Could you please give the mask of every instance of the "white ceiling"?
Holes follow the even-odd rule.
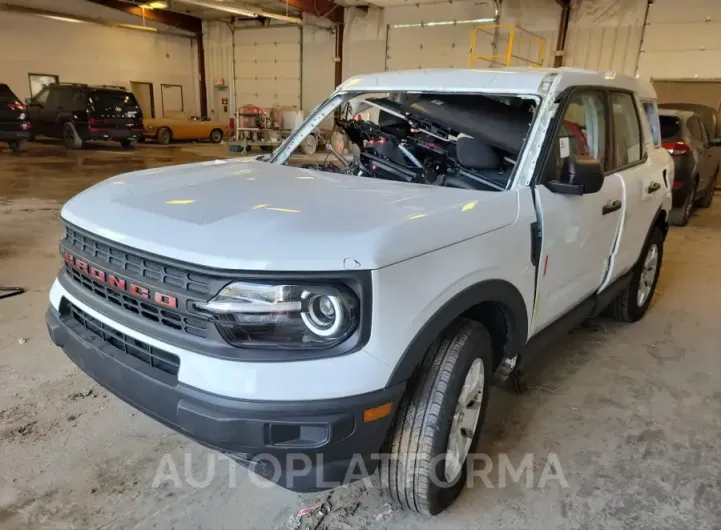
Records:
[[[334,0],[334,2],[345,7],[359,6],[363,6],[367,5],[379,7],[413,6],[414,5],[451,4],[466,0],[456,0],[456,2],[449,0]],[[468,2],[478,5],[483,5],[492,4],[494,0],[471,0]]]

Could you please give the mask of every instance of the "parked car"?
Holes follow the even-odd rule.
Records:
[[[683,226],[687,224],[695,206],[709,207],[712,203],[719,171],[719,164],[712,154],[711,146],[720,144],[718,139],[710,140],[705,126],[699,116],[692,111],[663,108],[659,110],[659,115],[663,145],[673,157],[675,170],[675,179],[673,185],[673,208],[669,221],[673,224]]]
[[[28,119],[28,114],[25,106],[6,84],[0,84],[0,141],[7,143],[12,152],[24,150],[31,135],[32,126]]]
[[[94,140],[104,140],[119,141],[123,148],[133,148],[143,135],[142,112],[133,94],[121,88],[105,86],[92,86],[74,83],[50,84],[33,98],[27,101],[34,134],[62,139],[66,147],[70,149],[81,148],[86,142]]]
[[[59,246],[65,264],[51,289],[47,323],[52,340],[89,376],[145,413],[205,445],[222,451],[274,482],[297,491],[326,489],[380,470],[380,482],[394,502],[407,509],[435,515],[452,503],[463,487],[482,426],[493,379],[520,383],[518,370],[559,335],[602,310],[627,323],[641,319],[649,309],[662,263],[674,168],[669,154],[654,141],[645,107],[655,110],[655,92],[648,82],[625,76],[566,69],[510,69],[502,70],[424,70],[363,75],[351,78],[323,103],[264,162],[251,157],[162,168],[123,175],[90,188],[66,203],[60,213],[66,229]],[[323,163],[288,166],[292,153],[335,109],[351,100],[356,108],[380,108],[373,119],[359,114],[335,122],[356,148],[351,156],[335,150]]]
[[[704,124],[710,138],[715,138],[718,134],[718,110],[709,106],[701,104],[685,103],[664,103],[657,106],[661,109],[670,109],[691,111],[699,116]]]
[[[160,144],[166,145],[176,140],[208,140],[214,143],[220,143],[227,134],[228,124],[223,122],[212,120],[206,118],[198,119],[190,119],[183,117],[166,117],[162,118],[144,119],[144,134],[146,139],[149,138],[156,140]]]

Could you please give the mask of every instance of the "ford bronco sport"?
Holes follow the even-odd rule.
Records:
[[[179,432],[235,458],[280,485],[300,492],[328,488],[378,468],[383,487],[401,507],[433,515],[455,500],[463,485],[468,457],[480,433],[493,379],[514,379],[520,366],[560,333],[605,310],[627,323],[640,319],[650,307],[662,262],[674,168],[661,144],[654,92],[649,83],[619,75],[575,70],[511,69],[407,71],[358,76],[346,81],[273,154],[262,160],[223,160],[134,172],[114,177],[79,194],[61,209],[65,232],[60,245],[65,264],[51,290],[47,320],[51,338],[86,373],[133,406]],[[324,119],[333,117],[347,137],[348,149],[330,151],[325,161],[288,166],[292,153]]]

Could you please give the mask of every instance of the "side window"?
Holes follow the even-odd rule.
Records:
[[[695,116],[693,116],[688,120],[688,124],[689,130],[691,135],[694,140],[700,143],[705,143],[703,131],[703,126],[699,119]]]
[[[56,108],[60,103],[60,97],[61,99],[60,93],[62,89],[61,87],[54,87],[48,89],[49,93],[46,103],[46,107]]]
[[[658,111],[655,102],[645,101],[643,104],[644,112],[652,134],[653,143],[656,147],[660,147],[662,141],[660,129],[660,125]]]
[[[35,97],[33,101],[36,103],[41,104],[45,104],[47,101],[49,96],[50,90],[46,87],[41,90]]]
[[[548,181],[560,179],[564,159],[570,156],[589,156],[599,161],[604,168],[606,167],[606,142],[607,132],[605,96],[601,91],[576,92],[571,95],[558,130],[552,144],[550,156],[545,168],[544,180]]]
[[[710,143],[708,132],[706,127],[703,121],[699,118],[698,119],[698,120],[701,131],[702,136],[701,137],[704,144],[705,145],[709,145]]]
[[[643,142],[637,110],[633,96],[627,93],[611,92],[614,127],[614,145],[615,163],[613,169],[621,168],[639,161],[643,158]]]

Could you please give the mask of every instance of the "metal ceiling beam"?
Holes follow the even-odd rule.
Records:
[[[143,18],[156,22],[197,34],[202,32],[202,22],[199,18],[189,15],[166,10],[144,9],[130,3],[119,0],[86,0],[92,3],[110,8]]]

